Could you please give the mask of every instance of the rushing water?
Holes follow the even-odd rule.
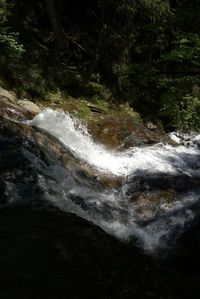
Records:
[[[69,173],[64,167],[55,164],[49,165],[42,164],[41,160],[28,151],[24,151],[25,156],[41,172],[38,176],[40,185],[44,192],[46,200],[50,201],[62,210],[72,212],[91,221],[102,228],[107,232],[121,239],[127,239],[131,237],[148,252],[154,252],[171,247],[180,234],[187,229],[198,215],[198,207],[200,195],[200,136],[196,134],[188,135],[173,132],[170,137],[180,145],[177,146],[158,144],[152,146],[136,147],[123,151],[111,151],[102,145],[95,143],[89,134],[86,127],[68,114],[56,112],[50,109],[46,109],[35,117],[29,124],[41,128],[55,137],[80,161],[90,165],[98,175],[105,175],[109,178],[120,178],[121,183],[120,187],[112,188],[95,186],[89,180],[81,182],[81,178]],[[133,197],[141,193],[141,200],[134,201]],[[166,196],[166,192],[171,195]]]
[[[58,139],[79,158],[84,160],[91,165],[97,168],[101,171],[109,172],[115,175],[121,175],[126,176],[135,173],[139,174],[148,171],[153,172],[172,173],[183,172],[181,173],[192,174],[194,171],[194,166],[196,163],[200,153],[197,145],[196,147],[194,142],[199,141],[197,136],[195,136],[192,141],[192,145],[189,147],[182,145],[176,148],[169,145],[157,144],[159,145],[142,148],[132,148],[124,152],[120,153],[108,151],[104,146],[95,143],[87,132],[87,128],[75,119],[71,118],[69,114],[61,113],[48,109],[37,115],[30,123],[31,125],[39,127],[45,130]],[[180,137],[176,137],[177,141],[181,142]],[[187,155],[187,159],[183,158]],[[175,139],[175,135],[172,136]]]

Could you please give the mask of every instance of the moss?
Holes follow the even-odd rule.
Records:
[[[45,100],[50,102],[53,103],[58,104],[62,104],[65,100],[66,102],[66,100],[68,96],[67,92],[63,91],[58,89],[57,91],[51,91],[47,92],[45,96]]]
[[[139,113],[134,110],[129,104],[127,101],[125,104],[121,104],[120,106],[120,110],[130,116],[134,119],[136,123],[141,124],[143,123],[143,121]]]
[[[97,99],[95,102],[95,106],[101,110],[105,113],[108,113],[110,109],[108,101],[107,103],[106,100],[101,99]]]
[[[76,116],[81,119],[85,120],[89,115],[91,112],[91,110],[87,105],[85,100],[79,99],[81,100],[77,101],[77,109],[78,111]]]

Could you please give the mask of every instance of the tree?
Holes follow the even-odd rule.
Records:
[[[54,0],[45,0],[46,4],[46,6],[50,22],[54,32],[56,44],[58,49],[61,50],[63,50],[65,47],[65,42],[63,31],[61,26],[58,20],[55,8]]]

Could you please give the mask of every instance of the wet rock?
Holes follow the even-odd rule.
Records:
[[[52,165],[55,172],[55,174],[52,178],[52,180],[58,181],[58,189],[59,187],[59,178],[57,178],[56,169],[58,169],[61,176],[60,178],[62,181],[62,176],[78,186],[84,186],[98,191],[104,188],[111,188],[121,184],[119,179],[104,175],[100,175],[91,167],[81,162],[67,150],[64,147],[58,140],[41,130],[35,129],[27,125],[13,122],[4,118],[0,118],[0,146],[1,150],[0,157],[0,171],[1,169],[0,179],[2,186],[2,196],[9,204],[16,201],[16,203],[26,198],[27,204],[35,204],[33,198],[37,198],[39,194],[43,194],[45,189],[41,185],[39,181],[40,175],[46,176],[48,172],[44,174],[45,169],[46,169]],[[78,197],[74,196],[76,204]],[[25,196],[25,191],[28,194]]]
[[[95,141],[103,144],[110,148],[118,149],[122,149],[127,148],[133,146],[142,146],[162,142],[167,143],[165,142],[171,143],[170,138],[160,130],[157,128],[150,130],[142,123],[130,116],[125,114],[116,115],[104,116],[104,118],[100,120],[92,121],[88,122],[88,130],[95,140]]]
[[[150,175],[145,178],[145,181],[147,185],[151,186],[152,189],[166,190],[173,190],[176,192],[185,192],[189,190],[192,190],[196,188],[199,188],[200,180],[200,179],[199,175],[193,176],[193,177],[189,175],[185,174],[181,173],[183,174],[166,175],[154,174]]]
[[[150,192],[145,192],[137,195],[134,199],[135,213],[137,216],[137,221],[140,222],[149,221],[155,218],[160,208],[161,202],[159,196],[159,194]]]
[[[161,211],[162,213],[162,206],[164,203],[165,209],[170,207],[170,206],[173,202],[175,198],[176,192],[172,189],[170,190],[160,190],[150,191],[136,192],[131,199],[133,203],[135,210],[135,214],[137,218],[137,222],[147,222],[153,220]]]

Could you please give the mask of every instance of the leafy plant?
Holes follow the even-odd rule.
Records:
[[[18,40],[19,33],[13,32],[9,33],[0,33],[0,42],[1,48],[6,50],[7,52],[7,56],[14,59],[16,58],[20,58],[25,51],[25,50],[22,44],[19,43]]]
[[[161,114],[167,116],[171,118],[171,124],[172,124],[179,129],[186,130],[194,130],[199,131],[200,129],[200,97],[196,97],[191,95],[192,94],[187,94],[184,96],[178,101],[172,102],[174,101],[167,101],[163,106],[162,111],[161,109]]]
[[[198,34],[190,33],[177,33],[176,35],[176,39],[172,42],[173,48],[172,50],[164,55],[163,56],[163,60],[165,61],[178,62],[180,63],[187,62],[191,64],[199,66],[200,64],[200,37]]]

